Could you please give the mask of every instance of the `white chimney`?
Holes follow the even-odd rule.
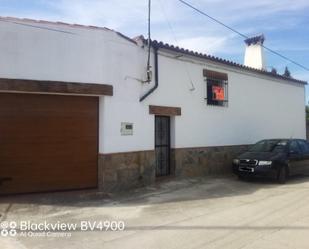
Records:
[[[266,66],[263,45],[265,39],[264,35],[260,35],[258,36],[252,37],[245,40],[246,46],[244,64],[246,66],[262,70],[266,70]]]

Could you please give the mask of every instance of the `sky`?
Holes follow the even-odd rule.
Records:
[[[191,4],[210,15],[248,36],[252,36],[263,33],[266,39],[264,45],[300,63],[309,68],[309,0],[258,0],[254,1],[242,0],[186,0]],[[107,27],[118,31],[130,37],[141,35],[147,36],[147,10],[148,0],[11,0],[0,0],[0,15],[27,18],[74,23]],[[189,49],[228,59],[239,63],[243,63],[245,47],[244,39],[229,30],[192,10],[177,0],[152,0],[151,23],[151,33],[152,39],[159,40]],[[269,71],[273,67],[277,69],[278,73],[283,73],[287,65],[293,77],[309,82],[309,72],[294,65],[266,51],[267,68]],[[309,88],[306,89],[307,95],[309,97]]]

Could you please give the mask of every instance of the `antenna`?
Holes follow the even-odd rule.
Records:
[[[147,78],[146,82],[150,82],[152,78],[152,75],[150,63],[151,44],[151,0],[148,0],[148,50],[147,67]]]

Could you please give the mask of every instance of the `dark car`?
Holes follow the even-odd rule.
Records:
[[[302,139],[268,139],[260,141],[251,147],[249,150],[233,160],[233,172],[241,178],[247,178],[252,176],[269,177],[275,179],[280,183],[285,183],[288,177],[292,175],[307,174],[309,173],[309,145],[307,141]]]

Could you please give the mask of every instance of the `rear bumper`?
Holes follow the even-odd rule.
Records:
[[[263,177],[276,178],[277,176],[277,170],[271,167],[260,166],[250,167],[239,165],[233,165],[233,173],[239,176],[252,177]]]

